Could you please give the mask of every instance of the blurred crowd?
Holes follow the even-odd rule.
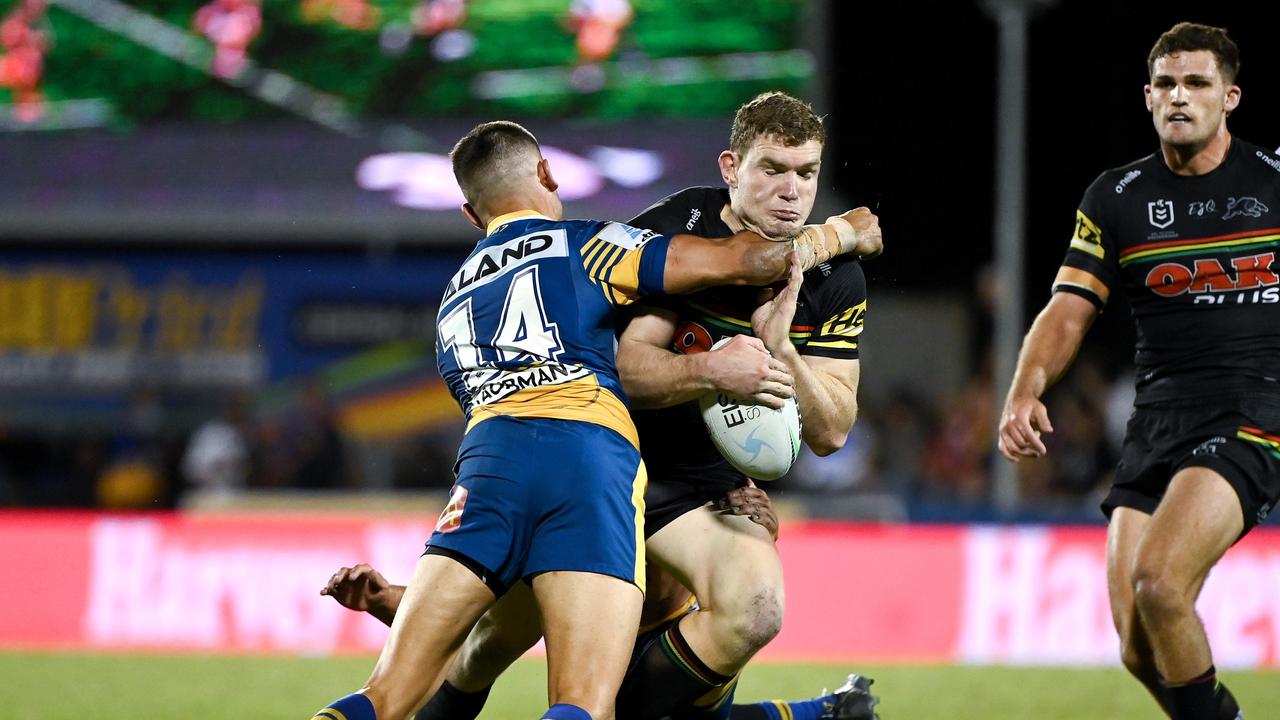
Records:
[[[804,450],[789,475],[770,488],[819,497],[819,502],[808,503],[816,514],[892,519],[982,519],[993,516],[994,464],[1006,462],[994,451],[998,395],[989,372],[982,368],[954,392],[938,397],[925,396],[906,386],[891,391],[879,402],[861,404],[858,419],[845,447],[831,456],[818,457]],[[1050,454],[1044,459],[1023,461],[1016,466],[1021,514],[1092,518],[1110,480],[1133,401],[1131,373],[1108,373],[1101,361],[1083,356],[1070,374],[1045,397],[1054,432],[1043,437]]]
[[[0,504],[12,506],[65,506],[111,508],[162,508],[179,506],[191,494],[232,497],[245,490],[336,490],[447,489],[460,428],[450,427],[427,434],[370,444],[344,433],[339,414],[318,384],[304,385],[288,411],[266,414],[255,410],[247,396],[234,395],[220,401],[218,409],[196,423],[179,422],[159,392],[138,392],[130,402],[125,423],[114,433],[90,432],[42,433],[0,432]],[[912,386],[868,394],[882,399],[862,402],[856,424],[843,450],[823,458],[804,451],[788,476],[767,486],[776,497],[803,505],[811,514],[872,519],[975,519],[991,514],[993,463],[1002,462],[993,450],[997,395],[984,362],[957,391],[933,397]],[[1109,480],[1132,401],[1131,374],[1085,355],[1046,399],[1055,431],[1046,437],[1050,458],[1017,465],[1021,501],[1024,511],[1091,513]]]

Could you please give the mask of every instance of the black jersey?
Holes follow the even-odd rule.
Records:
[[[1280,395],[1280,263],[1275,262],[1280,241],[1280,156],[1234,137],[1223,164],[1203,176],[1178,176],[1167,168],[1159,152],[1126,166],[1105,172],[1087,189],[1076,217],[1075,233],[1053,290],[1077,293],[1101,307],[1114,288],[1122,287],[1129,301],[1136,326],[1137,404],[1142,404],[1263,392]]]
[[[866,281],[858,260],[845,254],[805,273],[790,334],[800,354],[856,360],[866,309]],[[725,461],[712,443],[701,418],[697,401],[666,408],[631,411],[640,435],[642,453],[651,479],[681,475],[709,478],[713,475],[741,477],[740,473]],[[739,334],[752,334],[750,315],[756,306],[759,287],[716,287],[691,294],[663,298],[659,305],[676,313],[678,326],[672,350],[683,353],[708,351],[717,340]],[[682,190],[659,201],[631,221],[635,226],[673,235],[683,233],[707,237],[726,237],[733,234],[720,215],[730,198],[725,188],[696,187]]]

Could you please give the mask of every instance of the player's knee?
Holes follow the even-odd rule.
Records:
[[[768,644],[781,630],[783,614],[783,604],[780,590],[772,587],[760,587],[742,596],[746,602],[737,607],[731,615],[725,619],[729,621],[727,631],[731,643],[738,645],[741,652],[749,656]]]
[[[1188,601],[1181,586],[1157,570],[1148,570],[1140,567],[1134,572],[1133,583],[1134,602],[1143,618],[1159,618],[1183,611]]]

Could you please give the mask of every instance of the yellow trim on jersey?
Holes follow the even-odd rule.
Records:
[[[638,634],[643,634],[651,631],[688,613],[698,602],[696,596],[691,594],[678,608],[659,620],[639,626]]]
[[[636,555],[634,573],[634,582],[643,594],[646,590],[646,567],[644,522],[645,514],[645,494],[648,482],[646,466],[641,458],[638,466],[636,475],[633,481],[632,505],[635,510],[634,524],[635,528]]]
[[[709,321],[717,321],[730,327],[738,329],[741,334],[753,335],[753,329],[751,323],[729,315],[718,312],[704,305],[685,299],[685,305],[705,316]],[[794,324],[787,334],[792,341],[799,340],[803,341],[814,335],[813,330],[794,330]]]
[[[492,235],[500,229],[500,226],[516,220],[534,218],[542,219],[550,221],[551,219],[541,214],[531,210],[521,210],[497,216],[490,221],[486,229],[486,235]]]
[[[595,276],[593,269],[600,258],[604,257],[610,247],[615,247],[610,243],[597,237],[583,245],[582,253],[583,261],[583,267],[587,270],[589,275],[593,277]]]
[[[328,707],[318,712],[311,720],[346,720],[345,715],[339,711],[331,707]]]
[[[858,349],[858,343],[854,340],[837,340],[828,342],[812,341],[806,343],[805,347],[821,347],[843,349]]]
[[[600,386],[596,378],[592,376],[558,384],[522,389],[499,401],[474,407],[467,425],[467,431],[483,420],[498,416],[555,418],[595,423],[617,432],[639,449],[638,434],[627,408],[619,398],[606,388]]]
[[[835,336],[839,338],[852,340],[861,334],[864,329],[864,320],[867,304],[866,300],[843,311],[824,322],[816,336],[820,337]],[[821,342],[812,342],[811,345],[829,346],[831,341],[825,343]]]
[[[1100,228],[1080,210],[1077,210],[1075,230],[1069,247],[1094,256],[1100,259],[1104,259],[1105,251],[1102,245],[1102,234]]]
[[[1192,254],[1196,251],[1205,250],[1220,250],[1242,246],[1275,244],[1280,238],[1280,233],[1269,235],[1258,235],[1236,239],[1216,241],[1208,240],[1201,242],[1193,242],[1156,248],[1134,252],[1134,249],[1127,250],[1121,255],[1120,264],[1124,266],[1136,261],[1163,256],[1177,256],[1185,254]]]
[[[601,237],[607,227],[583,244],[580,251],[583,267],[591,281],[597,285],[608,302],[615,306],[629,305],[639,298],[639,268],[645,245],[630,249]]]
[[[1063,265],[1059,270],[1053,283],[1054,287],[1065,285],[1086,290],[1097,296],[1104,306],[1109,298],[1109,289],[1104,282],[1088,271]]]

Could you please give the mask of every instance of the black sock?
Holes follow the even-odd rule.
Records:
[[[1218,710],[1215,720],[1236,720],[1240,712],[1239,704],[1226,686],[1219,682],[1215,694]]]
[[[1165,683],[1168,688],[1173,712],[1173,720],[1218,720],[1218,699],[1215,667],[1211,665],[1207,671],[1188,681],[1176,684]]]
[[[475,720],[479,715],[490,693],[491,687],[475,692],[464,692],[452,685],[446,680],[423,708],[415,715],[415,720]]]
[[[636,658],[623,681],[617,700],[617,720],[657,720],[692,702],[713,688],[721,686],[733,678],[712,671],[693,652],[675,623]]]

